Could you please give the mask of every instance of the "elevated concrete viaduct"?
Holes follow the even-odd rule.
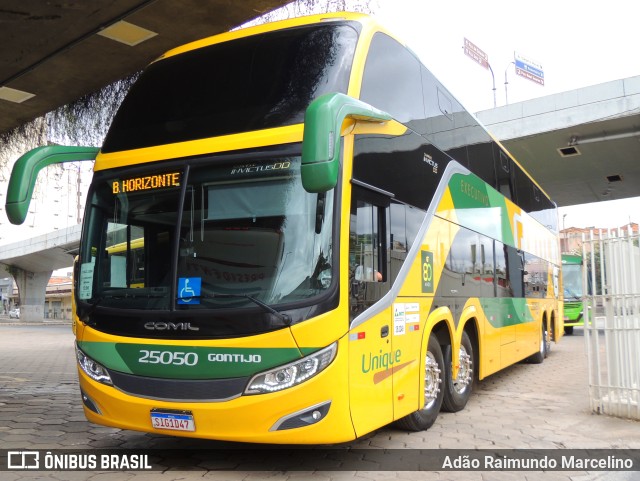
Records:
[[[58,230],[44,235],[5,245],[0,247],[0,263],[4,265],[15,280],[18,287],[21,313],[21,320],[29,322],[43,322],[44,316],[45,295],[47,284],[54,270],[71,266],[79,244],[81,227],[78,225]]]

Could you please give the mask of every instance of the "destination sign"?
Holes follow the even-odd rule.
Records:
[[[515,54],[515,68],[516,74],[529,80],[541,85],[544,85],[544,73],[541,65],[516,53]]]
[[[473,43],[466,38],[464,38],[464,43],[463,47],[465,55],[469,57],[486,69],[489,69],[488,55],[482,50]]]
[[[180,187],[181,173],[177,172],[171,172],[173,173],[168,173],[136,177],[128,179],[116,180],[112,181],[112,190],[113,194],[125,193],[158,189],[176,187]]]

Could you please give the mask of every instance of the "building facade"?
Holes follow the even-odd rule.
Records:
[[[582,255],[583,238],[589,241],[592,231],[594,240],[608,238],[630,236],[637,236],[639,232],[639,227],[637,223],[631,223],[617,228],[608,229],[593,227],[583,228],[569,227],[560,231],[561,253]]]

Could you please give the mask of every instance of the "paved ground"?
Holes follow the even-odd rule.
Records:
[[[231,456],[226,463],[207,463],[195,450],[205,449],[224,453],[230,444],[144,434],[97,426],[86,421],[81,408],[73,350],[73,336],[68,325],[14,325],[0,319],[0,450],[109,449],[180,449],[178,460],[162,460],[170,468],[163,472],[44,472],[10,471],[0,472],[0,480],[39,479],[106,481],[131,479],[136,481],[197,479],[216,480],[275,480],[360,481],[372,479],[416,480],[439,479],[464,480],[541,479],[587,481],[640,479],[640,472],[593,472],[581,471],[527,472],[443,472],[392,470],[371,470],[345,471],[259,471],[247,461]],[[542,365],[519,364],[480,382],[466,409],[457,414],[443,413],[429,431],[409,434],[389,426],[340,448],[367,453],[369,449],[383,448],[412,455],[426,449],[551,449],[640,449],[640,422],[590,414],[584,341],[581,330],[576,329],[576,336],[565,336]]]

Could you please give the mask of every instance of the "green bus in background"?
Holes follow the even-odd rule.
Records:
[[[584,286],[583,281],[583,260],[581,255],[562,254],[562,273],[564,292],[564,330],[566,334],[572,334],[575,326],[584,326],[583,305]]]

